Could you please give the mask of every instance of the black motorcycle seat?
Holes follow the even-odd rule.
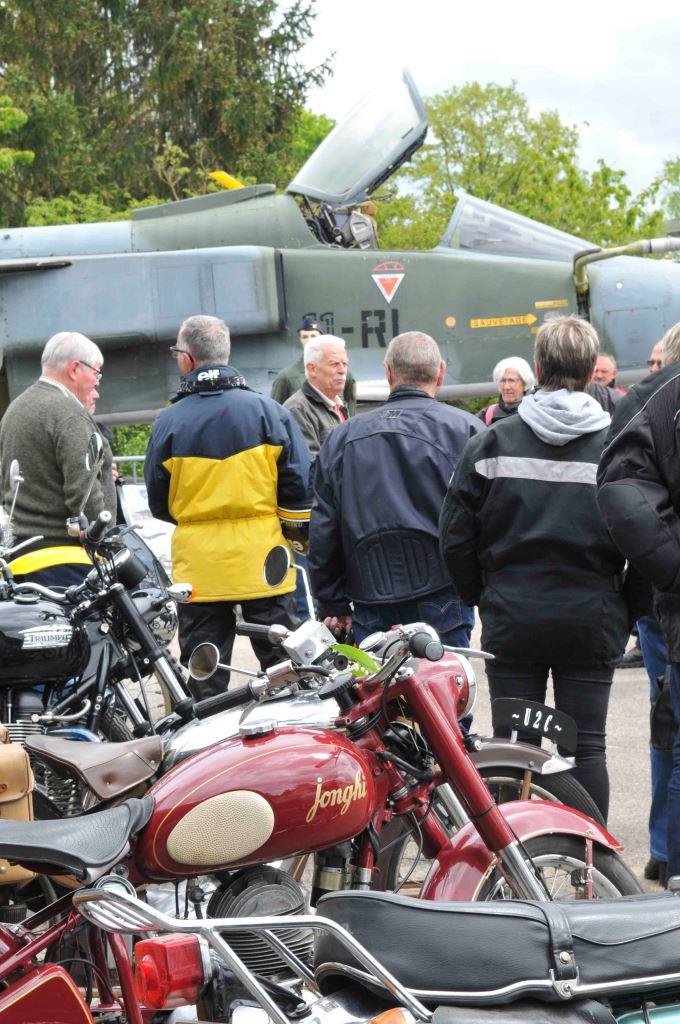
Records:
[[[127,853],[130,838],[140,831],[149,820],[154,806],[153,799],[148,796],[141,799],[130,799],[118,806],[85,816],[51,820],[20,821],[0,820],[0,857],[50,874],[61,873],[72,874],[83,880],[97,876],[97,870],[113,865]]]
[[[162,760],[163,749],[161,737],[156,735],[123,742],[105,742],[101,743],[70,740],[55,736],[38,734],[27,738],[24,744],[31,754],[52,765],[59,772],[63,773],[64,769],[75,774],[103,801],[119,796],[152,777],[158,770]]]
[[[636,991],[644,980],[655,977],[655,990],[680,984],[680,897],[665,893],[625,897],[619,899],[548,903],[509,901],[485,904],[423,901],[386,893],[351,892],[325,895],[318,903],[317,913],[342,925],[405,986],[417,992],[423,1000],[444,1004],[501,1004],[528,997],[551,1001],[567,997],[587,997]],[[362,967],[331,933],[320,933],[315,946],[315,968],[323,991],[337,987],[338,977]],[[570,989],[559,994],[555,984],[566,978]]]
[[[482,1006],[476,1005],[471,1007],[439,1005],[434,1011],[431,1024],[615,1024],[615,1018],[612,1013],[603,1003],[592,1000],[578,1000],[557,1004],[549,1004],[523,999],[510,1005],[494,1006]]]

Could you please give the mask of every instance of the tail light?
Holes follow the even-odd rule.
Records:
[[[369,1024],[415,1024],[415,1019],[412,1013],[403,1007],[394,1007],[379,1014],[371,1019]]]
[[[197,936],[189,934],[170,933],[137,942],[134,949],[135,959],[135,985],[138,998],[143,1005],[154,1010],[168,1009],[195,1004],[211,975],[209,951],[204,941]]]

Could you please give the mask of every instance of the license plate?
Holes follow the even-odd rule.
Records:
[[[492,716],[494,728],[505,727],[523,734],[544,737],[557,744],[571,753],[576,749],[577,739],[577,727],[575,721],[569,716],[553,708],[540,703],[513,698],[500,698],[492,701]]]

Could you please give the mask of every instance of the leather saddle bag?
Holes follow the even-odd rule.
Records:
[[[11,742],[6,726],[0,724],[0,819],[19,820],[32,820],[33,816],[32,794],[34,787],[34,778],[28,753],[20,744]],[[6,860],[0,859],[0,885],[23,883],[35,877],[34,872],[15,864],[11,864]]]

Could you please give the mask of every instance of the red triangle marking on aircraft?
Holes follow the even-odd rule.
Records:
[[[405,275],[401,273],[399,274],[371,274],[373,279],[386,301],[390,304]]]

